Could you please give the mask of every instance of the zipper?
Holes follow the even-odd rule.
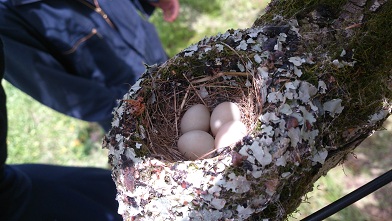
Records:
[[[93,36],[96,35],[101,38],[100,34],[98,33],[96,28],[93,28],[90,33],[77,41],[72,47],[72,48],[62,53],[65,55],[71,54],[72,53],[76,51],[80,44],[81,44],[89,39]]]
[[[94,5],[90,4],[90,3],[83,0],[77,0],[80,2],[93,10],[97,13],[101,15],[104,20],[113,28],[115,28],[114,24],[113,23],[108,16],[103,10],[100,6],[98,2],[98,0],[94,0]]]

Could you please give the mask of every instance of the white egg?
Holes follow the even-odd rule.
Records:
[[[198,130],[194,130],[186,133],[181,136],[178,141],[178,150],[187,158],[191,160],[195,160],[200,158],[210,152],[214,150],[214,140],[212,136],[208,133],[204,131]],[[211,154],[210,154],[202,158],[206,158],[211,157]]]
[[[191,107],[186,111],[181,120],[180,127],[181,129],[181,133],[185,133],[194,130],[200,130],[208,132],[209,131],[210,113],[208,109],[205,105],[201,104],[198,104]]]
[[[247,130],[246,126],[240,121],[232,121],[225,123],[219,130],[215,138],[215,148],[218,149],[231,145],[239,141],[245,136],[246,136]]]
[[[237,121],[241,120],[241,113],[239,108],[235,103],[229,102],[224,102],[216,106],[211,115],[210,124],[211,132],[215,137],[220,127],[226,123],[230,121]]]

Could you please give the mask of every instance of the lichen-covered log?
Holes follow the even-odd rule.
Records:
[[[392,48],[392,2],[364,0],[342,1],[289,0],[285,1],[272,1],[265,15],[259,18],[250,29],[242,30],[231,30],[213,37],[206,38],[184,50],[161,66],[148,67],[147,71],[123,98],[115,111],[111,129],[104,140],[104,147],[109,148],[109,160],[113,168],[113,177],[118,190],[119,213],[127,220],[283,220],[298,207],[304,195],[311,190],[315,181],[339,163],[361,142],[379,128],[391,112]],[[210,110],[223,101],[232,101],[240,106],[242,118],[248,129],[248,135],[234,145],[214,151],[212,158],[187,161],[179,152],[176,145],[179,135],[179,121],[188,107],[196,103],[204,103]]]

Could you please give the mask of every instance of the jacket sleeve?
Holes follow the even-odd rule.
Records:
[[[6,96],[3,89],[1,82],[3,78],[4,72],[4,60],[3,45],[0,38],[0,203],[0,220],[17,220],[20,215],[19,211],[23,211],[30,196],[30,191],[31,185],[27,177],[21,172],[13,169],[5,164],[7,156],[7,147],[6,143],[7,131],[7,123],[6,100]]]
[[[117,97],[115,92],[105,87],[105,85],[71,74],[65,70],[59,62],[48,52],[8,37],[3,35],[5,46],[6,80],[32,97],[43,104],[69,116],[89,121],[102,121],[110,118],[112,109],[115,105]]]
[[[18,88],[43,104],[55,110],[70,116],[88,121],[107,121],[111,119],[111,113],[116,104],[116,100],[122,96],[129,86],[125,82],[119,87],[109,86],[105,84],[105,80],[95,80],[90,77],[81,76],[79,73],[72,73],[72,67],[56,58],[40,40],[31,35],[23,25],[23,21],[11,13],[6,9],[2,9],[0,3],[0,36],[3,40],[5,56],[5,79]],[[112,64],[115,66],[121,66],[118,64]]]

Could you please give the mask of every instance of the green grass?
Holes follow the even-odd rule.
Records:
[[[101,148],[101,140],[104,134],[102,130],[95,124],[82,121],[65,116],[40,104],[15,88],[3,80],[7,96],[9,119],[8,149],[9,153],[7,163],[41,163],[65,165],[107,167],[107,151]],[[266,1],[256,0],[239,1],[235,0],[182,0],[181,16],[175,23],[167,23],[162,20],[161,12],[157,11],[151,19],[156,26],[163,43],[169,55],[173,56],[181,50],[205,37],[224,32],[228,29],[246,28],[250,26],[266,5]],[[326,177],[322,177],[315,185],[315,191],[308,194],[308,203],[303,203],[299,209],[299,213],[294,214],[290,220],[298,220],[306,216],[339,198],[383,172],[392,167],[391,163],[392,153],[392,139],[391,132],[392,128],[388,127],[388,131],[378,132],[357,149],[358,159],[351,158],[343,167],[344,172],[341,166],[331,170]],[[391,184],[389,187],[379,191],[354,205],[329,218],[329,221],[346,220],[384,220],[381,218],[392,214],[390,209],[391,201],[383,191],[391,191]],[[377,219],[373,217],[382,217]]]
[[[91,166],[106,167],[106,150],[101,150],[101,141],[103,133],[99,126],[68,117],[40,104],[5,81],[3,83],[7,96],[7,103],[9,126],[7,143],[8,147],[8,156],[7,163],[13,164],[20,163],[41,163],[82,166]]]

